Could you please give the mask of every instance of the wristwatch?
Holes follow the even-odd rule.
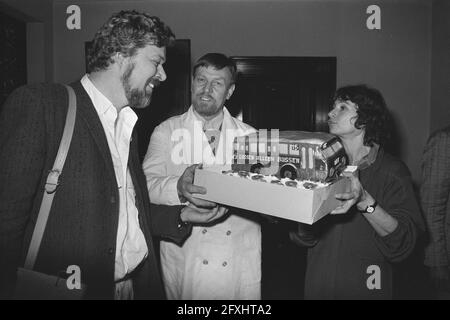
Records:
[[[379,204],[375,201],[372,205],[368,205],[364,210],[357,210],[361,213],[367,213],[371,214],[375,211],[376,207]]]

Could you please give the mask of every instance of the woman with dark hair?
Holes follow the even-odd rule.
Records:
[[[338,88],[334,98],[334,107],[329,113],[329,126],[330,132],[340,137],[347,153],[350,165],[358,166],[358,174],[352,177],[352,192],[335,196],[342,201],[342,206],[311,227],[315,239],[307,238],[300,226],[298,237],[309,241],[311,248],[309,249],[305,284],[305,299],[391,299],[393,292],[393,270],[394,264],[403,260],[413,251],[419,233],[423,228],[423,223],[413,189],[409,170],[402,161],[386,153],[382,146],[389,136],[389,116],[384,99],[379,91],[363,85]]]

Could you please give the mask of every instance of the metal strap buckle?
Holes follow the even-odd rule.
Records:
[[[45,191],[49,194],[51,194],[55,192],[59,183],[58,184],[59,176],[62,173],[58,170],[50,170],[46,182],[45,187]]]

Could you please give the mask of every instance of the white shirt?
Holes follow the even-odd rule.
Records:
[[[160,251],[163,277],[166,294],[169,299],[260,299],[261,263],[261,236],[259,224],[243,216],[231,215],[225,220],[210,227],[194,226],[191,234],[181,247],[168,241],[161,241]],[[204,123],[200,121],[194,122],[198,119],[192,107],[186,113],[169,119],[160,124],[153,132],[143,166],[146,175],[150,198],[152,203],[173,205],[180,204],[176,188],[177,180],[189,165],[195,163],[209,163],[209,170],[219,171],[232,169],[226,158],[231,157],[234,137],[250,133],[254,129],[229,115],[228,109],[224,108],[222,123],[222,128],[216,154],[213,154],[203,130]],[[200,148],[200,154],[194,150]]]
[[[118,114],[116,109],[113,105],[94,85],[89,79],[86,74],[81,80],[81,83],[88,94],[97,112],[105,132],[113,163],[116,177],[119,196],[119,216],[116,245],[115,266],[115,281],[121,280],[136,268],[148,254],[148,250],[144,235],[139,225],[138,212],[135,202],[135,192],[134,187],[128,167],[128,157],[132,131],[137,120],[137,116],[130,107],[124,107]]]

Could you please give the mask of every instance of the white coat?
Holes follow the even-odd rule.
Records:
[[[168,299],[260,299],[261,267],[261,236],[260,225],[244,216],[231,214],[227,219],[210,227],[194,226],[191,235],[181,247],[171,242],[161,241],[161,259],[164,284]],[[219,143],[215,157],[212,152],[202,128],[195,115],[192,106],[187,112],[164,121],[153,132],[143,165],[151,202],[157,204],[176,205],[180,204],[177,192],[177,181],[187,167],[195,163],[204,163],[207,168],[218,172],[231,169],[231,157],[234,137],[250,133],[254,129],[230,115],[227,109],[223,108],[224,116]]]

